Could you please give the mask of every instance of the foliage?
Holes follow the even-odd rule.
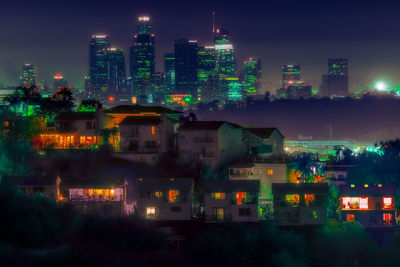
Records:
[[[97,109],[102,107],[102,103],[97,100],[93,99],[88,99],[86,100],[82,100],[81,103],[77,109],[77,112],[95,112]]]

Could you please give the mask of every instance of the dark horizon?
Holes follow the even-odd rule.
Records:
[[[204,1],[195,5],[178,1],[152,1],[146,4],[135,1],[129,2],[118,0],[111,3],[104,1],[89,2],[67,1],[61,0],[56,5],[46,0],[35,3],[23,0],[17,3],[9,1],[4,3],[0,12],[1,34],[6,37],[0,46],[0,82],[6,81],[9,85],[16,85],[24,63],[34,63],[38,69],[38,81],[43,79],[49,82],[56,72],[61,72],[72,85],[82,85],[84,76],[88,74],[88,46],[91,35],[99,33],[109,34],[112,46],[127,50],[132,42],[132,36],[136,30],[136,17],[145,14],[150,16],[156,38],[156,71],[164,72],[162,57],[164,53],[173,52],[173,40],[184,37],[197,39],[200,45],[211,44],[211,11],[216,10],[216,24],[225,27],[231,31],[239,66],[246,57],[261,56],[264,84],[273,91],[279,87],[281,64],[300,64],[302,68],[302,79],[311,84],[314,88],[318,88],[323,74],[327,72],[327,59],[334,57],[345,57],[349,59],[350,91],[358,84],[370,85],[374,80],[383,78],[395,84],[400,82],[397,76],[397,63],[400,59],[397,49],[400,45],[400,31],[396,26],[400,19],[395,15],[400,3],[383,4],[378,7],[364,3],[338,1],[330,3],[285,1],[285,3],[256,3],[256,1],[247,1],[245,6],[232,3],[228,4],[219,2]]]

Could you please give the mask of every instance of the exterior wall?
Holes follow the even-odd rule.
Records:
[[[87,215],[99,216],[104,217],[116,217],[121,216],[125,214],[125,206],[124,202],[119,201],[89,202],[84,202],[79,201],[75,202],[72,202],[72,204],[76,210],[82,214]]]
[[[232,217],[232,221],[235,222],[257,222],[258,220],[258,207],[257,203],[253,204],[246,204],[240,205],[232,204],[231,211]],[[251,211],[250,212],[249,216],[245,215],[240,215],[240,209],[248,209]]]
[[[176,179],[142,179],[137,182],[138,199],[137,200],[137,209],[136,211],[139,217],[145,219],[161,221],[180,220],[191,220],[192,216],[192,203],[193,179],[178,178]],[[173,202],[169,197],[170,190],[179,190],[179,195]],[[154,214],[152,215],[148,213],[148,209],[154,209]]]
[[[158,153],[161,147],[161,142],[162,134],[160,130],[162,126],[158,125],[122,125],[119,127],[120,135],[120,152],[141,153]],[[129,142],[138,142],[138,150],[134,151],[129,149]],[[156,147],[152,148],[146,148],[146,142],[156,142]],[[152,133],[152,127],[156,128],[153,135]]]
[[[207,130],[209,131],[201,130],[179,130],[178,133],[178,141],[177,139],[179,159],[183,163],[188,163],[196,161],[202,162],[208,165],[213,168],[217,167],[219,163],[219,157],[220,147],[218,135],[218,131]]]
[[[223,222],[228,222],[232,221],[231,204],[230,194],[229,193],[225,193],[225,199],[213,199],[212,197],[212,193],[205,193],[204,196],[205,213],[206,221],[210,222],[214,222],[218,221],[216,217],[215,215],[214,217],[214,208],[224,208],[224,218]]]
[[[189,163],[197,160],[206,164],[213,168],[217,168],[222,165],[230,163],[239,158],[244,153],[244,149],[242,139],[241,129],[233,129],[225,123],[217,130],[180,130],[178,133],[178,149],[179,157],[182,163]]]
[[[277,132],[279,131],[274,131],[270,138],[266,139],[263,140],[263,144],[272,146],[272,154],[283,154],[284,152],[284,138]]]

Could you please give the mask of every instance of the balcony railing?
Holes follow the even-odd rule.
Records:
[[[115,201],[113,202],[123,201],[123,197],[121,196],[108,197],[106,198],[100,195],[101,196],[78,196],[74,195],[76,196],[71,196],[70,201],[75,202],[100,202]]]
[[[213,143],[214,141],[212,137],[195,137],[194,140],[195,143]]]

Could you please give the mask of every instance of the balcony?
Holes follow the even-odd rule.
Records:
[[[194,140],[195,143],[213,143],[214,141],[212,137],[195,137]]]

